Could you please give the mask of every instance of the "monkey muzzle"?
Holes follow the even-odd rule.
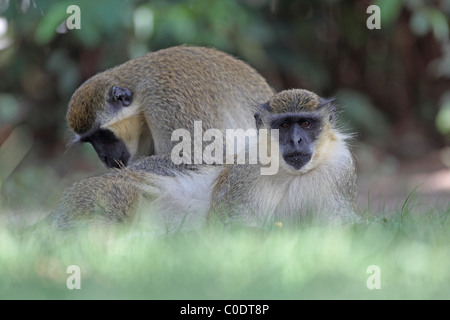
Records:
[[[127,166],[130,158],[130,154],[126,147],[121,139],[118,143],[102,145],[103,144],[92,144],[97,153],[100,159],[107,167],[112,168],[121,168]]]
[[[107,129],[99,129],[92,133],[88,135],[81,138],[80,141],[85,142],[91,143],[94,149],[102,162],[109,168],[121,168],[127,166],[130,159],[130,153],[127,148],[125,143],[120,139],[115,136],[113,132]]]
[[[284,159],[287,164],[292,167],[296,170],[300,169],[310,161],[312,157],[312,153],[306,152],[294,152],[283,156]]]

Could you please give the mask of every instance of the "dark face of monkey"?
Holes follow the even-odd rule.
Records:
[[[314,144],[321,131],[321,121],[319,115],[315,115],[314,113],[289,113],[277,115],[272,115],[271,129],[279,129],[279,139],[280,153],[287,164],[297,170],[301,169],[306,164],[310,161],[313,155],[314,148]]]
[[[112,168],[120,168],[127,165],[130,157],[130,154],[124,142],[116,137],[113,132],[107,129],[98,129],[91,134],[80,139],[81,142],[87,142],[91,143],[98,155],[100,159],[107,167]]]
[[[93,125],[94,128],[85,133],[80,135],[79,141],[91,143],[98,155],[101,161],[109,168],[120,168],[127,165],[130,158],[130,153],[124,141],[117,137],[111,130]],[[109,90],[106,102],[106,107],[112,115],[113,114],[121,110],[120,109],[128,107],[132,102],[132,94],[130,90],[125,88],[114,86]]]
[[[300,89],[292,89],[283,91],[275,95],[266,103],[260,106],[259,110],[255,115],[256,124],[257,128],[275,129],[279,130],[279,143],[280,153],[286,164],[295,170],[299,170],[309,163],[313,157],[317,142],[326,127],[334,126],[335,108],[331,100],[324,99],[309,91]]]

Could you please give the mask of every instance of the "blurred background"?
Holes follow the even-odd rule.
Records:
[[[192,0],[182,1],[96,0],[49,1],[37,0],[0,0],[0,213],[11,220],[36,213],[44,214],[54,209],[65,188],[77,179],[106,172],[90,144],[66,148],[71,136],[64,121],[67,104],[74,90],[84,81],[98,72],[149,52],[180,44],[212,46],[245,60],[260,72],[277,91],[289,88],[305,88],[327,97],[335,97],[342,113],[342,122],[349,132],[356,132],[353,148],[358,164],[361,209],[387,213],[402,204],[409,193],[414,190],[420,206],[448,206],[450,199],[450,0],[385,0],[375,1],[317,0],[305,1],[275,0]],[[65,21],[70,15],[65,10],[74,3],[81,8],[81,30],[68,30]],[[369,29],[366,23],[372,14],[366,10],[372,3],[380,7],[381,29]]]

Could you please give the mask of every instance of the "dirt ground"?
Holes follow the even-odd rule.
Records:
[[[372,211],[390,212],[397,209],[401,208],[410,193],[414,192],[411,201],[412,206],[421,211],[425,211],[435,208],[449,208],[450,202],[450,146],[441,150],[437,150],[433,152],[417,158],[400,160],[392,156],[385,155],[382,161],[366,165],[364,160],[366,156],[364,152],[357,154],[358,160],[358,164],[359,208],[363,210],[368,208]]]

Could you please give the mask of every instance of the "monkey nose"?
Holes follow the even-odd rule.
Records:
[[[291,138],[290,141],[292,143],[298,143],[298,144],[302,142],[302,138],[298,138],[298,139]]]

